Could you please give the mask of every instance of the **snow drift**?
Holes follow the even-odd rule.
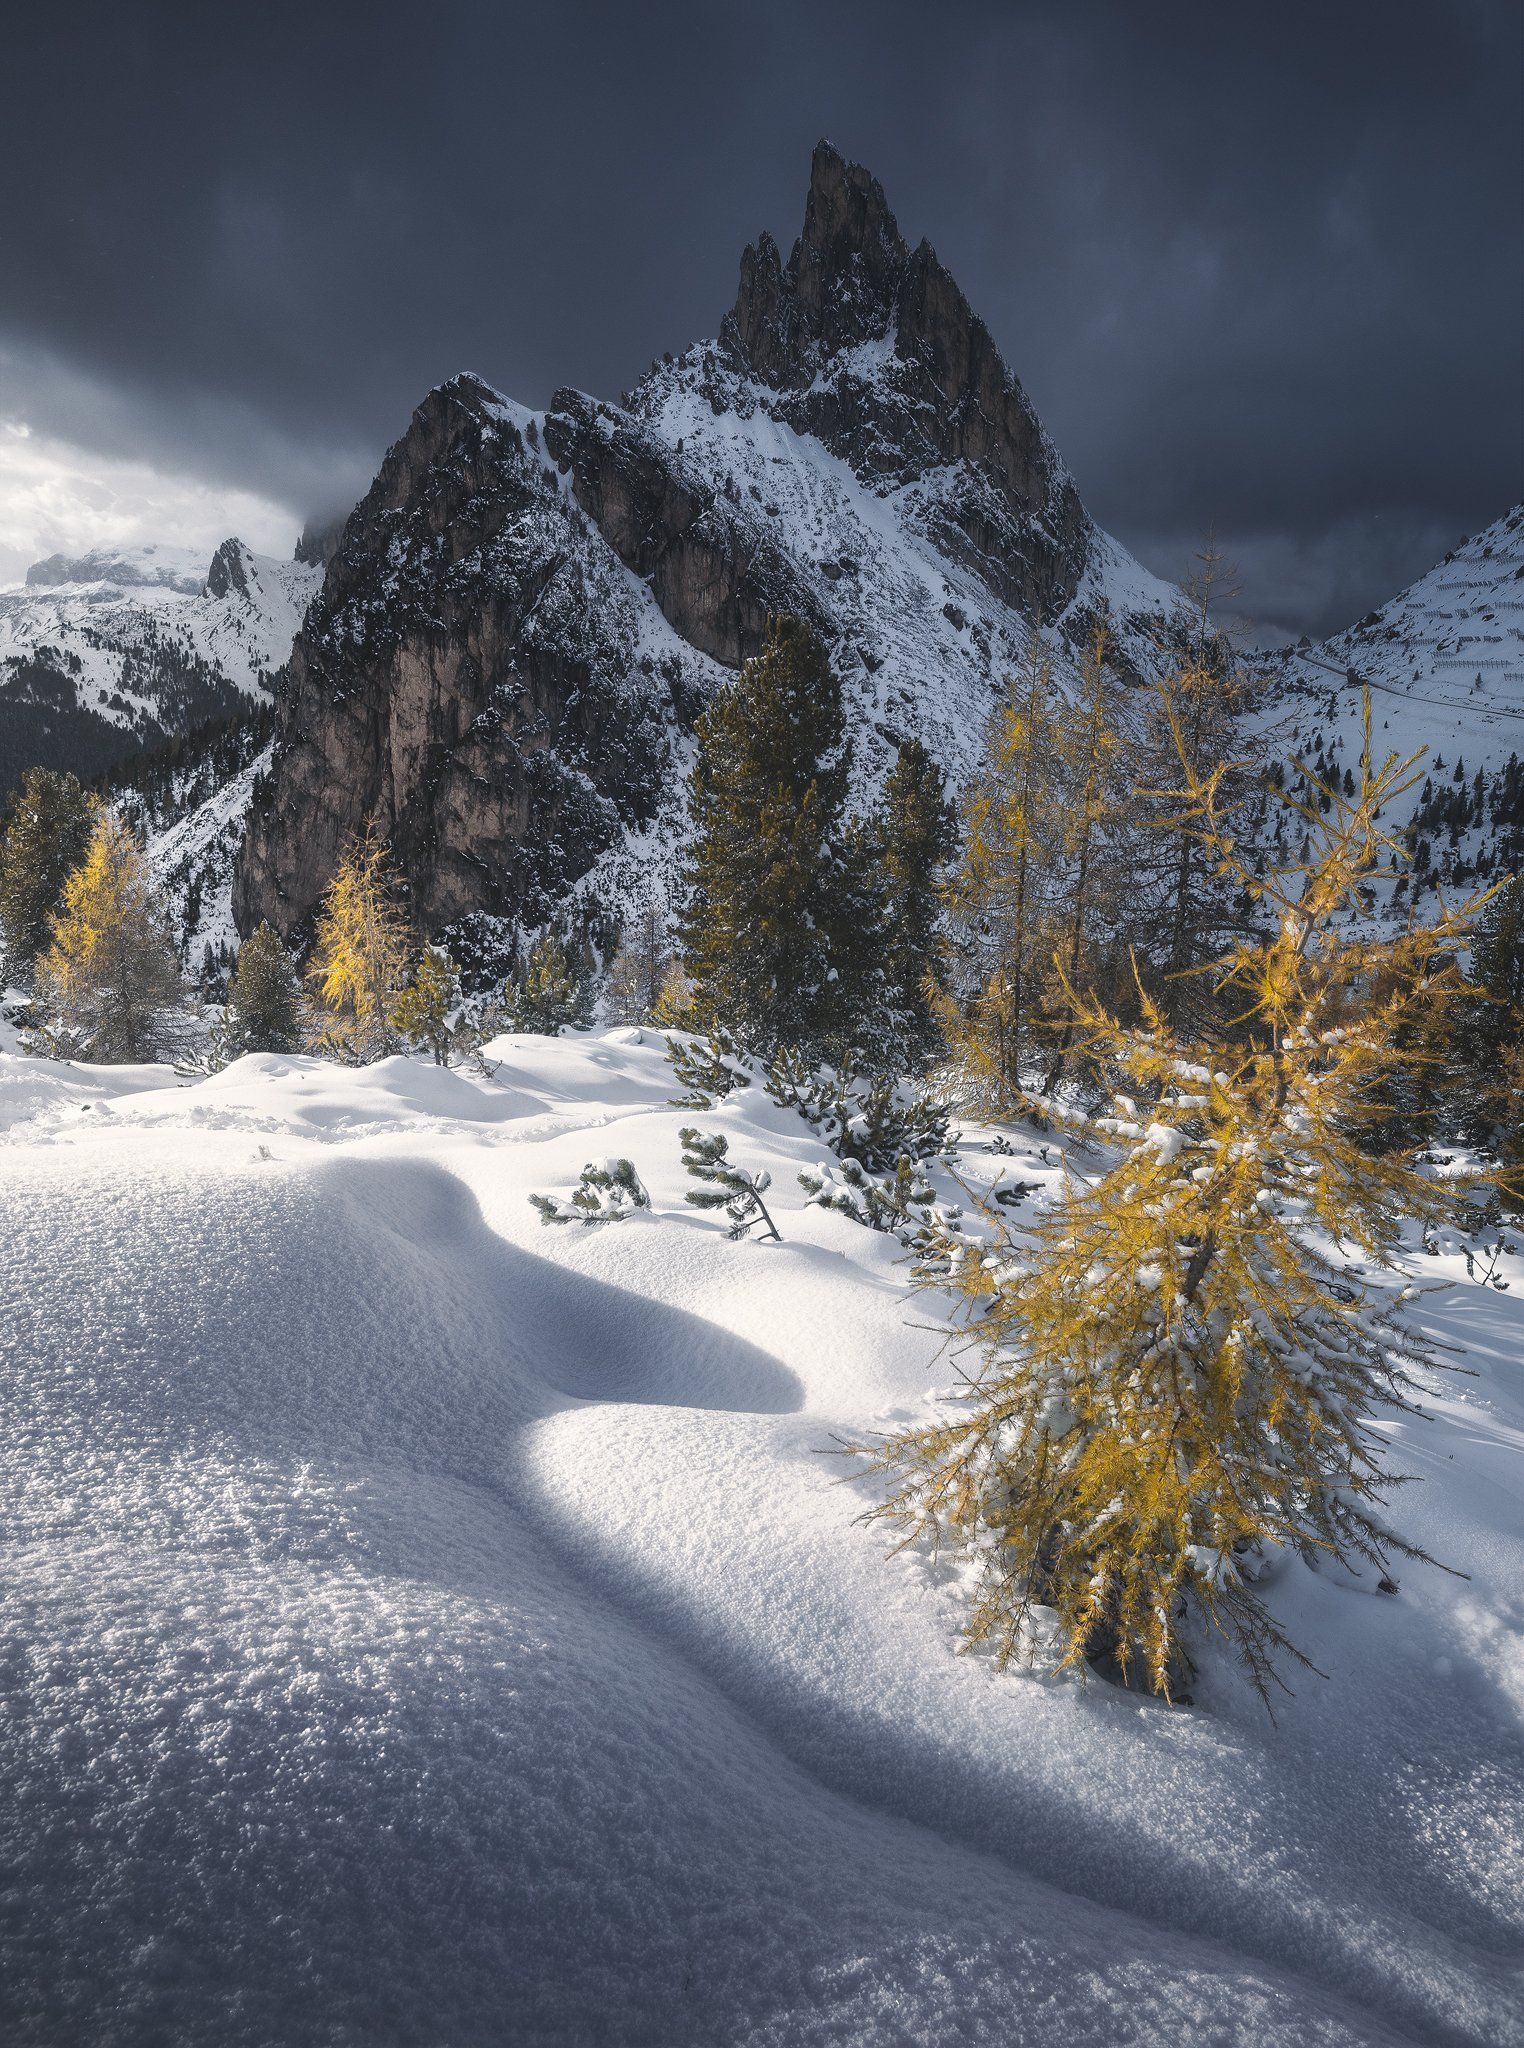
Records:
[[[831,1443],[911,1412],[952,1372],[889,1240],[803,1204],[794,1176],[820,1155],[815,1134],[761,1096],[697,1119],[774,1177],[783,1244],[730,1243],[722,1224],[684,1208],[672,1080],[656,1033],[498,1041],[490,1080],[392,1059],[362,1072],[260,1055],[188,1087],[164,1070],[67,1069],[0,1055],[5,1182],[0,1691],[0,2012],[12,2041],[185,2042],[1503,2042],[1524,2040],[1517,1993],[1524,1807],[1521,1296],[1467,1284],[1459,1258],[1420,1262],[1458,1285],[1430,1313],[1479,1376],[1437,1390],[1428,1423],[1392,1423],[1404,1526],[1470,1580],[1412,1570],[1397,1601],[1288,1565],[1275,1597],[1328,1681],[1303,1683],[1275,1726],[1223,1660],[1210,1663],[1192,1712],[954,1656],[959,1578],[923,1559],[888,1560]],[[656,1208],[604,1229],[541,1228],[526,1198],[611,1152],[633,1158]],[[1022,1178],[1053,1177],[1015,1132]]]

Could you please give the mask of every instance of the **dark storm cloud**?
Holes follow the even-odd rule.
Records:
[[[107,452],[139,454],[309,509],[356,492],[427,386],[466,366],[532,403],[563,382],[614,394],[656,353],[713,332],[732,295],[740,246],[766,225],[787,245],[798,228],[810,145],[823,132],[878,173],[909,237],[930,236],[1024,380],[1097,516],[1164,573],[1177,573],[1208,522],[1243,565],[1243,607],[1300,627],[1344,624],[1520,495],[1524,448],[1521,15],[1511,3],[1218,7],[1129,5],[388,6],[74,6],[10,23],[0,177],[0,410]]]

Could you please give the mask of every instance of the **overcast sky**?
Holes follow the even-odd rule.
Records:
[[[212,543],[226,529],[285,552],[303,516],[349,503],[428,386],[465,367],[534,405],[563,383],[617,396],[658,352],[713,334],[734,293],[740,249],[766,226],[787,250],[799,228],[811,146],[822,133],[878,175],[908,239],[930,238],[1024,382],[1095,514],[1157,571],[1178,576],[1208,525],[1240,566],[1244,610],[1300,631],[1347,624],[1524,494],[1524,19],[1516,0],[1120,5],[1094,0],[576,4],[155,5],[71,3],[11,20],[0,136],[0,578],[42,553],[137,537]]]

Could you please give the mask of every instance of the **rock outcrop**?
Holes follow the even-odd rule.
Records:
[[[203,587],[203,594],[211,600],[221,600],[232,592],[244,598],[249,596],[250,572],[254,563],[251,553],[236,536],[221,543],[213,556]]]
[[[573,496],[623,563],[649,585],[665,617],[684,641],[729,667],[737,667],[758,649],[769,615],[786,612],[809,618],[824,631],[829,627],[807,583],[794,570],[784,549],[740,510],[703,473],[625,411],[565,389],[557,393],[544,423],[544,444],[568,477]]]
[[[289,933],[306,924],[349,836],[372,818],[387,832],[419,923],[432,931],[472,911],[537,918],[626,830],[649,819],[657,803],[675,678],[658,674],[640,633],[642,607],[570,501],[531,418],[472,377],[460,377],[428,396],[353,515],[297,642],[280,691],[273,771],[257,785],[233,902],[242,929],[267,916]]]

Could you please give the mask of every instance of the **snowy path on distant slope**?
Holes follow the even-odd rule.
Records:
[[[491,1083],[395,1061],[357,1075],[308,1061],[251,1060],[196,1088],[0,1058],[3,1329],[1,1771],[0,2014],[17,2040],[324,2042],[1500,2042],[1524,2039],[1517,1999],[1524,1638],[1519,1297],[1466,1288],[1441,1312],[1486,1374],[1401,1438],[1400,1461],[1436,1480],[1400,1502],[1403,1520],[1474,1582],[1410,1572],[1399,1603],[1295,1575],[1282,1590],[1294,1631],[1323,1667],[1272,1729],[1231,1677],[1203,1685],[1204,1712],[1167,1714],[1096,1687],[1054,1686],[951,1655],[954,1592],[852,1523],[862,1498],[822,1453],[834,1434],[913,1410],[941,1367],[882,1238],[796,1205],[793,1173],[818,1147],[769,1103],[702,1118],[777,1177],[786,1244],[733,1244],[683,1206],[670,1075],[650,1034],[511,1042]],[[632,1155],[662,1213],[600,1231],[543,1230],[524,1198],[611,1150]]]

